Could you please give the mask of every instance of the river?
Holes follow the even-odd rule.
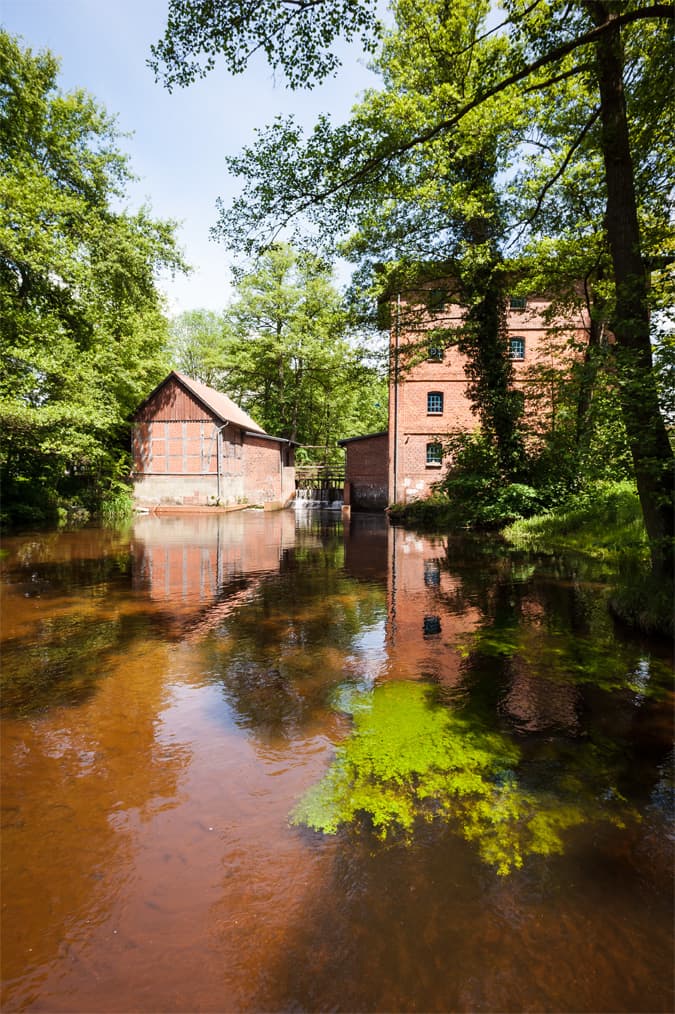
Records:
[[[672,669],[669,645],[633,638],[611,624],[603,585],[573,561],[509,554],[495,542],[423,535],[391,527],[380,516],[246,511],[218,516],[140,517],[125,531],[93,529],[9,536],[2,561],[2,953],[3,1011],[669,1011],[673,1009]]]

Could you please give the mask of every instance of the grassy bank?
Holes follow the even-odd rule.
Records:
[[[502,534],[509,544],[521,549],[530,549],[541,552],[568,550],[605,562],[618,569],[628,562],[647,566],[649,554],[639,501],[634,484],[626,482],[597,484],[593,489],[569,498],[559,507],[526,519],[517,520],[502,529]]]
[[[649,551],[637,491],[631,482],[599,484],[590,491],[571,498],[558,509],[510,524],[501,532],[504,539],[515,548],[543,553],[571,552],[598,562],[611,587],[609,607],[618,619],[647,633],[657,633],[672,637],[674,632],[673,610],[674,592],[672,584],[654,579],[651,574]]]

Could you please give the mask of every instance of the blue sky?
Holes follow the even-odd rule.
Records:
[[[132,169],[140,178],[129,192],[129,206],[134,209],[147,200],[155,216],[180,220],[179,241],[194,272],[186,278],[162,279],[170,314],[197,307],[221,310],[230,296],[228,250],[208,238],[209,227],[216,221],[216,197],[227,200],[235,194],[239,184],[228,177],[224,163],[225,154],[234,154],[253,139],[253,130],[271,121],[278,114],[293,113],[309,127],[320,112],[329,112],[338,119],[344,118],[362,90],[378,83],[359,55],[348,50],[340,76],[309,92],[290,92],[261,59],[242,76],[232,77],[221,66],[203,81],[169,95],[155,80],[146,63],[151,45],[163,34],[167,0],[0,0],[0,24],[33,50],[49,49],[61,58],[60,86],[65,90],[84,88],[117,117],[120,130],[133,134],[121,143],[130,156]]]

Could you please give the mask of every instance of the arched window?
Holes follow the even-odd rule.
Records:
[[[433,442],[427,443],[426,448],[426,465],[432,467],[442,466],[443,446],[437,441]]]
[[[523,360],[525,357],[525,339],[522,337],[515,337],[510,340],[510,345],[509,350],[510,358],[514,360]]]
[[[432,391],[427,393],[427,413],[430,414],[439,415],[443,413],[443,392]]]

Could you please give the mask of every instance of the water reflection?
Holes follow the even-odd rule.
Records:
[[[534,558],[513,559],[493,545],[406,533],[375,517],[309,517],[248,511],[214,518],[140,518],[127,534],[95,531],[9,539],[3,566],[3,628],[3,1010],[82,1010],[669,1010],[672,1006],[671,814],[672,676],[663,645],[620,639],[602,606],[601,589]],[[562,855],[528,855],[523,868],[499,879],[449,813],[447,821],[419,822],[407,845],[394,835],[382,846],[363,821],[333,837],[289,826],[289,815],[353,740],[356,708],[393,684],[427,691],[466,733],[461,748],[478,735],[495,736],[526,797],[585,807],[634,810],[624,827],[588,820],[561,833]],[[486,792],[496,777],[486,757]]]

